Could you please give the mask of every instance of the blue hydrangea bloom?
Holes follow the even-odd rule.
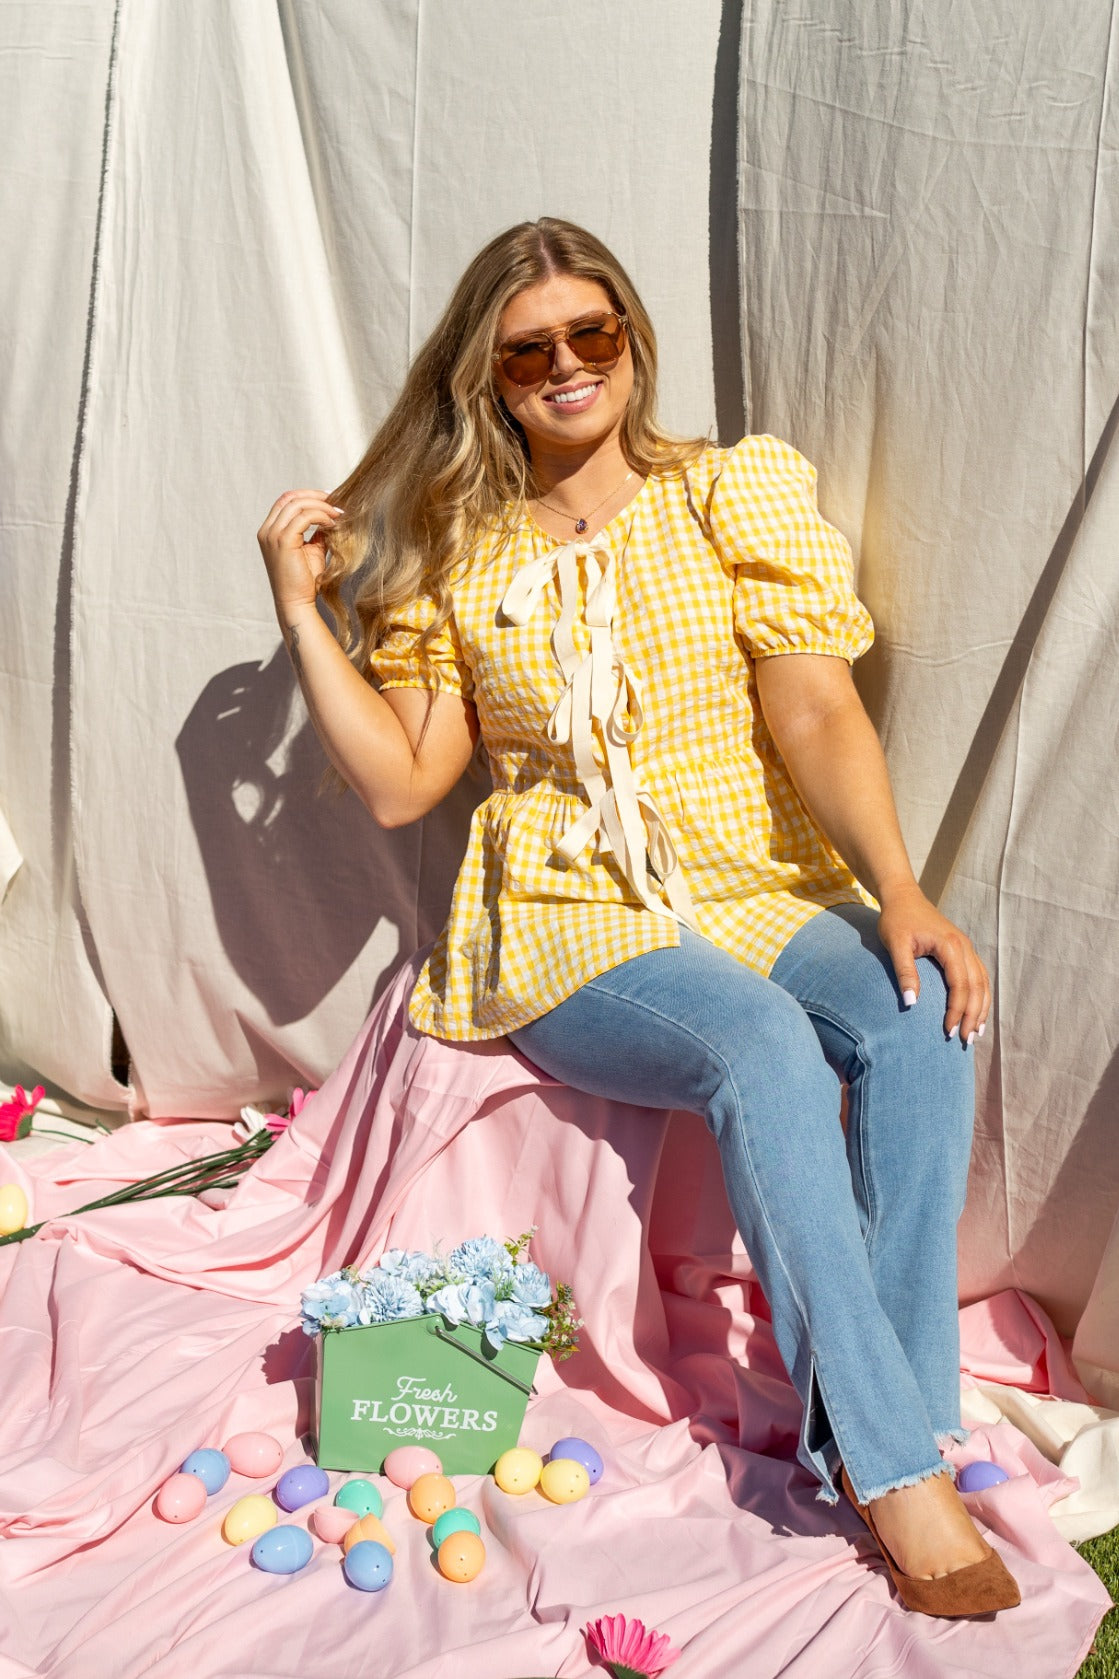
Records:
[[[360,1321],[364,1324],[378,1324],[422,1316],[424,1311],[423,1299],[415,1285],[402,1276],[375,1270],[366,1277],[362,1290]]]
[[[449,1275],[469,1281],[488,1281],[496,1285],[511,1282],[514,1265],[508,1252],[501,1243],[492,1238],[484,1236],[467,1240],[451,1251],[447,1263]]]
[[[318,1281],[303,1292],[301,1300],[302,1328],[307,1335],[315,1335],[323,1330],[348,1328],[361,1322],[362,1292],[353,1279],[353,1274],[340,1271]]]
[[[511,1300],[520,1306],[528,1308],[543,1308],[551,1303],[551,1285],[549,1276],[534,1263],[526,1262],[514,1266]]]
[[[499,1347],[505,1339],[520,1342],[542,1341],[548,1329],[548,1319],[511,1300],[497,1303],[493,1321],[486,1324],[486,1336],[495,1347]]]
[[[425,1303],[427,1312],[439,1312],[454,1324],[466,1322],[481,1327],[493,1319],[497,1304],[493,1283],[483,1282],[448,1284],[428,1297]]]
[[[439,1275],[441,1271],[440,1261],[428,1252],[397,1248],[386,1251],[380,1258],[379,1269],[400,1276],[420,1288]]]

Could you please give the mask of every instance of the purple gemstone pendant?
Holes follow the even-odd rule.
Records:
[[[587,528],[587,520],[584,518],[579,518],[575,524],[575,530],[577,534],[581,534],[585,532]]]

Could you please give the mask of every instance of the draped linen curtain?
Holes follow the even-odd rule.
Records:
[[[271,500],[289,484],[337,484],[357,457],[467,258],[487,237],[521,217],[558,213],[596,230],[629,266],[661,332],[663,419],[732,442],[744,427],[782,434],[818,464],[823,511],[850,536],[879,641],[856,675],[885,742],[906,833],[928,891],[972,931],[997,980],[995,1024],[979,1048],[980,1124],[962,1254],[969,1297],[1014,1283],[1039,1297],[1076,1341],[1082,1373],[1119,1405],[1114,1327],[1119,1281],[1116,1029],[1119,794],[1116,787],[1115,532],[1119,528],[1115,46],[1110,9],[1098,0],[998,0],[981,11],[920,5],[646,0],[604,8],[587,0],[359,0],[154,7],[135,0],[1,7],[2,201],[12,239],[0,286],[3,427],[0,806],[6,826],[0,910],[0,1075],[42,1078],[85,1104],[154,1115],[232,1115],[243,1102],[323,1077],[400,959],[439,928],[481,778],[470,776],[444,808],[411,830],[381,834],[350,797],[315,796],[323,764],[280,646],[253,534]],[[130,1085],[114,1074],[114,1017],[131,1059]]]

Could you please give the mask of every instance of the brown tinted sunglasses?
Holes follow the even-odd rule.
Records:
[[[530,386],[543,382],[554,370],[557,345],[565,342],[585,368],[608,368],[618,361],[626,346],[626,318],[624,314],[609,313],[581,319],[564,327],[502,344],[492,358],[510,381],[520,386]]]

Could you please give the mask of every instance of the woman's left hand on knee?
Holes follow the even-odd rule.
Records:
[[[948,990],[948,1005],[944,1020],[944,1032],[969,1044],[984,1031],[991,1001],[989,975],[969,938],[934,906],[915,883],[883,898],[878,930],[880,938],[891,959],[902,996],[908,1007],[915,1003],[921,990],[916,958],[931,957],[943,970]]]

